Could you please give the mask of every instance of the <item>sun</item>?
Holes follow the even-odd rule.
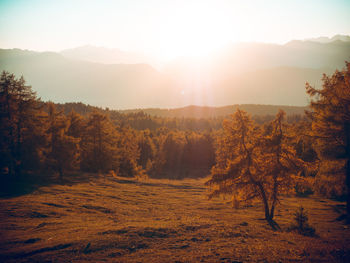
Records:
[[[167,60],[182,56],[191,57],[203,57],[207,56],[211,53],[220,48],[232,40],[232,33],[229,41],[227,32],[233,30],[232,25],[227,21],[227,17],[220,12],[216,11],[214,6],[206,5],[197,3],[197,4],[188,5],[185,9],[174,10],[173,16],[163,18],[162,25],[160,25],[160,34],[158,40],[158,45],[160,46],[157,51],[159,56]]]

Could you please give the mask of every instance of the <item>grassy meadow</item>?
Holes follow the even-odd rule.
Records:
[[[204,185],[205,180],[181,180],[127,179],[110,175],[97,177],[88,174],[85,180],[72,178],[60,184],[42,186],[25,194],[14,196],[3,196],[0,200],[0,262],[189,262],[350,262],[350,228],[337,218],[345,211],[345,203],[313,196],[305,198],[286,196],[282,198],[275,217],[282,230],[274,232],[264,219],[263,211],[260,203],[253,203],[250,207],[233,208],[229,199],[218,198],[210,200],[206,197],[207,189]],[[310,225],[316,229],[316,236],[310,237],[287,231],[293,220],[295,211],[301,205],[307,210]]]

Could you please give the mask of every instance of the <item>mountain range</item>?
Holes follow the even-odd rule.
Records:
[[[283,45],[258,43],[240,43],[230,45],[206,58],[179,58],[165,64],[161,70],[155,68],[151,59],[141,54],[121,51],[117,49],[107,49],[88,46],[57,52],[38,52],[16,49],[0,49],[0,70],[6,70],[19,76],[23,75],[28,82],[43,100],[51,100],[55,102],[83,102],[88,104],[116,109],[151,108],[170,108],[183,107],[187,105],[218,106],[237,104],[260,104],[304,106],[308,104],[308,98],[305,92],[305,81],[319,88],[322,83],[321,79],[323,73],[330,74],[336,69],[342,69],[345,65],[344,60],[350,60],[350,36],[336,36],[330,39],[322,38],[311,39],[302,41],[298,40],[291,41]]]
[[[159,63],[154,59],[141,53],[135,52],[122,51],[122,50],[115,48],[110,48],[100,47],[89,45],[79,47],[70,49],[65,49],[60,52],[64,57],[73,59],[93,62],[105,64],[148,64],[154,67],[158,67]]]

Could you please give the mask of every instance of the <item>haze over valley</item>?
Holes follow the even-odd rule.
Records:
[[[329,74],[336,69],[343,69],[345,59],[350,60],[350,37],[337,35],[327,41],[323,38],[311,40],[293,40],[283,45],[258,43],[242,43],[230,44],[207,57],[182,57],[160,63],[154,61],[143,55],[119,50],[90,46],[84,46],[59,52],[38,52],[16,49],[0,49],[0,70],[6,70],[23,76],[43,100],[50,100],[56,102],[81,102],[93,105],[115,109],[150,108],[175,108],[189,105],[210,106],[222,106],[234,104],[261,104],[306,106],[308,101],[305,91],[306,81],[319,88],[323,72]]]

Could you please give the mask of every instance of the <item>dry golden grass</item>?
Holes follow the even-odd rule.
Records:
[[[329,200],[316,197],[306,198],[284,197],[276,215],[276,220],[283,230],[275,233],[263,219],[262,207],[258,204],[246,208],[234,209],[224,200],[207,200],[204,180],[186,180],[182,181],[127,179],[109,176],[96,178],[89,182],[84,182],[67,185],[57,185],[42,187],[30,194],[12,198],[0,199],[0,262],[126,262],[313,262],[345,262],[350,260],[350,230],[341,222],[335,220],[344,209],[344,203]],[[316,228],[317,237],[308,237],[285,231],[293,220],[293,214],[299,205],[303,205],[309,213],[309,223]]]

